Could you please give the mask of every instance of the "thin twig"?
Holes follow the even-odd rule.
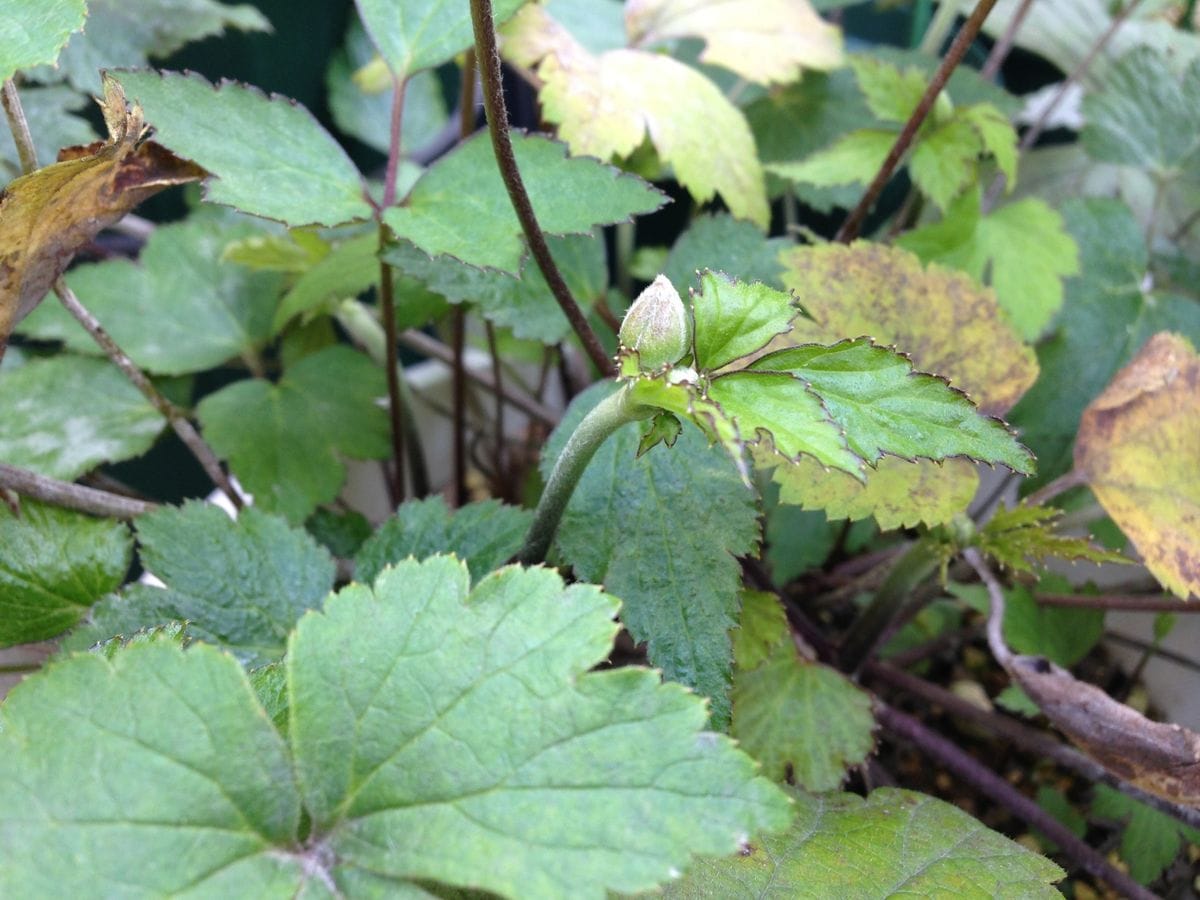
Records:
[[[1179,666],[1200,673],[1200,664],[1194,659],[1172,651],[1168,649],[1124,634],[1108,631],[1105,635],[1105,639],[1116,643],[1121,644],[1142,652],[1148,652],[1155,656]]]
[[[503,91],[500,58],[497,47],[491,0],[471,0],[471,10],[484,104],[494,151],[500,172],[525,235],[532,255],[559,305],[593,363],[604,377],[615,376],[615,368],[572,294],[553,259],[525,188],[516,162],[508,128],[508,118]]]
[[[1009,669],[1013,654],[1006,644],[1003,637],[1003,623],[1005,607],[1005,599],[1002,587],[976,548],[970,547],[963,551],[963,557],[980,578],[987,590],[990,601],[986,632],[988,644],[994,657],[1005,669]]]
[[[452,336],[451,347],[453,352],[452,375],[452,471],[451,502],[454,507],[460,507],[467,501],[466,473],[466,383],[464,357],[465,347],[465,308],[459,304],[452,312]],[[470,47],[466,53],[462,68],[461,86],[459,106],[459,140],[464,141],[473,133],[475,118],[474,98],[476,69],[474,51]]]
[[[1060,852],[1084,871],[1114,888],[1121,896],[1135,900],[1154,900],[1155,895],[1109,863],[1103,855],[1082,841],[1050,814],[999,776],[940,735],[927,728],[915,719],[883,703],[877,703],[876,716],[881,725],[894,736],[912,743],[925,755],[948,770],[959,779],[1041,832],[1059,847]]]
[[[28,174],[38,168],[36,151],[15,83],[9,78],[4,80],[0,97],[15,143],[21,168],[23,174]]]
[[[497,344],[495,327],[491,321],[485,319],[485,331],[492,367],[492,377],[498,387],[493,394],[494,402],[493,417],[494,437],[493,460],[497,491],[505,485],[505,458],[506,440],[504,418],[504,405],[501,394],[503,382],[501,361]]]
[[[213,483],[226,495],[235,508],[240,509],[244,505],[241,495],[233,486],[220,464],[218,457],[199,434],[184,413],[161,394],[151,381],[105,331],[98,321],[82,304],[60,276],[54,283],[54,291],[64,306],[126,377],[167,420],[180,439],[200,464]]]
[[[861,199],[837,233],[835,241],[848,244],[857,237],[864,221],[912,143],[915,136],[951,75],[962,59],[997,0],[979,0],[971,14],[957,34],[920,101],[898,136],[883,164]]]
[[[405,496],[405,446],[397,342],[398,338],[396,324],[393,275],[391,266],[381,260],[380,265],[380,310],[386,340],[384,369],[386,374],[389,399],[388,407],[393,456],[393,466],[389,483],[390,502],[394,506],[399,504]]]
[[[1053,480],[1027,496],[1023,501],[1024,505],[1032,507],[1046,504],[1050,500],[1072,489],[1082,486],[1087,483],[1085,474],[1075,469],[1073,469],[1058,478]]]
[[[1156,595],[1120,594],[1098,595],[1066,594],[1038,594],[1034,597],[1039,604],[1047,606],[1070,607],[1141,612],[1200,613],[1200,604],[1179,599],[1163,594]]]
[[[1005,30],[992,49],[980,72],[981,77],[987,80],[991,80],[995,78],[1011,50],[1018,32],[1032,6],[1034,0],[1021,0],[1020,4],[1011,17]]]
[[[28,470],[0,463],[0,488],[6,488],[31,499],[90,514],[120,519],[130,519],[158,509],[157,504],[121,496],[113,493],[47,477]]]

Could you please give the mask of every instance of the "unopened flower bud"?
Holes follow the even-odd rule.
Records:
[[[626,313],[619,335],[622,353],[636,353],[639,370],[656,371],[679,361],[689,353],[691,342],[691,319],[679,294],[667,278],[660,274],[637,298]]]

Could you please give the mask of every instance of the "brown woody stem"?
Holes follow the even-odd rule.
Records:
[[[130,519],[158,508],[156,504],[72,483],[50,478],[28,470],[0,463],[0,488],[6,488],[31,499],[94,515],[123,519]]]

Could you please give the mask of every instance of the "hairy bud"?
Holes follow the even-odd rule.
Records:
[[[627,312],[619,333],[622,356],[636,354],[637,368],[642,371],[656,371],[673,364],[687,355],[691,344],[691,319],[679,294],[667,278],[660,274],[637,298]]]

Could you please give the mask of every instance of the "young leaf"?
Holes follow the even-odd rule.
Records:
[[[1129,365],[1117,373],[1107,388],[1084,411],[1075,448],[1075,467],[1084,476],[1103,507],[1133,542],[1151,572],[1165,587],[1182,597],[1200,596],[1200,452],[1200,357],[1185,338],[1166,332],[1153,336]]]
[[[826,188],[868,182],[881,167],[896,139],[896,133],[887,130],[859,129],[843,136],[830,146],[811,155],[801,161],[789,161],[770,163],[765,168],[770,173],[787,180]]]
[[[695,367],[706,372],[714,371],[734,361],[763,349],[773,338],[788,331],[791,319],[798,314],[798,308],[788,295],[765,285],[735,281],[726,276],[708,271],[700,276],[701,292],[692,294],[692,308],[695,325]]]
[[[268,337],[271,316],[282,280],[274,273],[253,271],[222,263],[222,251],[228,242],[260,232],[248,223],[231,221],[229,216],[200,214],[182,223],[156,227],[136,262],[120,259],[76,267],[67,275],[67,283],[134,362],[147,371],[169,376],[214,368],[232,357],[255,352]],[[94,341],[59,304],[44,304],[21,324],[21,333],[38,339],[62,339],[68,348],[85,353],[99,352]]]
[[[405,503],[364,542],[356,557],[355,579],[370,584],[385,567],[411,557],[420,560],[438,553],[453,553],[465,562],[475,583],[504,564],[519,550],[532,517],[532,512],[491,500],[469,504],[451,512],[441,496]]]
[[[293,523],[302,522],[318,505],[334,500],[346,475],[338,453],[357,459],[384,458],[390,451],[386,413],[375,402],[386,393],[383,373],[364,356],[344,346],[334,346],[305,357],[287,370],[277,385],[260,378],[237,381],[208,396],[197,406],[197,415],[213,448],[230,461],[232,468],[260,508],[279,512]]]
[[[158,72],[152,71],[122,71],[115,75],[130,97],[140,102],[159,142],[203,167],[213,176],[205,184],[205,199],[294,226],[310,224],[334,225],[371,216],[362,178],[342,148],[299,103],[277,95],[266,96],[254,88],[225,80],[215,86],[195,73]]]
[[[127,527],[122,523],[95,519],[23,499],[17,516],[4,504],[0,504],[0,547],[4,548],[0,570],[0,647],[43,640],[56,636],[76,624],[99,598],[120,585],[130,565],[132,542]]]
[[[522,231],[500,174],[488,135],[482,131],[440,159],[418,180],[404,206],[388,208],[383,219],[396,235],[410,242],[430,256],[451,255],[465,264],[519,275],[526,247]],[[567,157],[565,146],[548,138],[513,132],[514,153],[540,226],[548,234],[589,234],[595,225],[616,223],[660,208],[665,196],[644,181],[593,160]]]
[[[381,55],[397,78],[404,80],[419,70],[431,68],[449,60],[473,43],[473,31],[469,5],[452,0],[355,0],[364,26]],[[495,22],[502,25],[526,0],[495,0],[493,7]]]
[[[1057,534],[1055,528],[1062,511],[1051,507],[1033,507],[1019,506],[1009,509],[1002,509],[977,533],[976,546],[1008,568],[1016,571],[1032,573],[1036,570],[1032,560],[1042,563],[1050,559],[1086,560],[1098,563],[1125,563],[1130,561],[1123,555],[1094,546],[1088,539]]]
[[[334,585],[335,567],[331,556],[305,532],[288,526],[283,519],[248,507],[235,521],[215,506],[190,502],[179,508],[166,508],[138,518],[137,530],[142,566],[166,584],[166,589],[142,587],[131,596],[114,598],[98,606],[90,627],[84,629],[89,644],[118,632],[100,633],[119,621],[119,631],[129,633],[134,616],[140,628],[171,620],[187,620],[189,634],[225,646],[243,659],[259,663],[281,656],[288,632],[303,612],[318,606]],[[83,634],[75,639],[74,647],[86,640]]]
[[[45,0],[35,8],[29,6],[26,0],[1,0],[0,5],[0,81],[9,79],[19,70],[42,64],[53,64],[72,33],[81,30],[84,24],[87,8],[86,0]]]
[[[1056,898],[1061,895],[1049,885],[1065,876],[1059,866],[986,827],[951,804],[915,792],[882,787],[865,799],[853,794],[810,795],[793,791],[800,814],[787,834],[754,838],[745,852],[722,859],[698,861],[682,880],[662,890],[662,896],[687,900],[718,896],[795,897],[952,896]]]
[[[765,231],[770,217],[761,170],[751,134],[743,116],[712,81],[693,68],[664,55],[622,48],[593,55],[536,3],[526,6],[505,30],[504,51],[507,58],[519,65],[536,68],[543,85],[539,95],[544,117],[559,125],[558,133],[576,155],[592,155],[604,160],[629,157],[648,137],[662,162],[672,167],[675,176],[697,202],[708,202],[719,192],[733,216],[750,220]]]
[[[1005,592],[1006,603],[1003,630],[1005,642],[1016,652],[1045,657],[1065,667],[1073,666],[1085,657],[1103,636],[1105,615],[1104,610],[1041,605],[1027,589],[1019,585]]]
[[[712,699],[715,727],[728,723],[728,687],[731,668],[729,630],[736,620],[739,569],[735,556],[753,551],[759,537],[754,498],[720,449],[706,447],[703,436],[686,427],[673,448],[657,447],[638,458],[639,429],[636,423],[621,428],[600,447],[573,494],[556,536],[557,547],[581,579],[601,584],[624,601],[622,621],[637,641],[647,642],[651,661],[669,678],[683,682]],[[569,433],[609,387],[597,386],[577,398],[549,441],[542,459],[542,471],[547,477]]]
[[[909,119],[927,88],[929,79],[919,68],[909,66],[901,67],[875,56],[857,55],[851,58],[850,64],[859,88],[872,114],[880,121],[902,125]]]
[[[275,311],[272,327],[275,332],[280,332],[293,317],[313,313],[324,305],[356,297],[379,281],[378,249],[379,241],[377,232],[369,231],[340,242],[301,275],[283,297]]]
[[[909,172],[917,187],[940,209],[944,210],[959,193],[976,179],[976,162],[984,150],[978,131],[959,114],[946,122],[931,128],[916,143],[909,161]]]
[[[874,722],[871,697],[835,670],[818,663],[801,659],[791,638],[779,600],[771,594],[747,591],[742,593],[743,620],[759,623],[753,631],[740,629],[734,633],[735,667],[732,694],[732,734],[747,752],[762,763],[766,774],[778,781],[790,780],[809,791],[829,791],[840,787],[849,767],[862,763],[872,751]],[[778,611],[778,617],[768,621],[768,615],[757,611],[762,605]],[[764,625],[771,620],[775,627]]]
[[[800,77],[802,69],[826,70],[836,68],[842,61],[840,32],[836,27],[826,23],[806,0],[752,0],[734,7],[720,0],[632,0],[627,4],[625,15],[631,45],[644,47],[681,37],[698,37],[706,43],[699,61],[732,70],[745,79],[765,85],[795,81]]]
[[[1076,243],[1065,230],[1062,217],[1038,198],[1026,198],[981,217],[979,190],[968,191],[950,205],[941,221],[903,234],[896,244],[917,254],[925,263],[936,262],[966,272],[982,283],[987,276],[998,300],[1023,339],[1031,341],[1040,336],[1063,303],[1063,278],[1080,273]]]
[[[167,637],[119,649],[110,660],[95,654],[80,654],[56,663],[13,689],[0,711],[0,894],[7,896],[101,896],[133,892],[162,896],[190,891],[214,896],[294,894],[308,877],[305,857],[294,850],[300,819],[300,802],[285,744],[256,701],[242,668],[227,654],[202,644],[185,651]],[[79,777],[94,767],[103,777]]]
[[[676,241],[661,271],[681,292],[687,287],[696,285],[699,271],[706,269],[722,272],[741,282],[760,282],[777,289],[781,288],[782,264],[779,260],[779,252],[791,244],[787,237],[767,238],[751,224],[723,214],[698,216]]]
[[[0,460],[60,479],[72,480],[102,462],[126,460],[146,452],[167,422],[110,361],[66,355],[31,360],[13,369],[5,369],[0,375]]]
[[[1167,866],[1177,858],[1185,837],[1191,844],[1200,843],[1200,833],[1183,825],[1177,820],[1106,785],[1097,784],[1091,810],[1093,816],[1123,822],[1120,850],[1122,859],[1128,864],[1131,876],[1139,883],[1144,885],[1155,881]]]
[[[628,892],[649,888],[686,863],[689,853],[720,853],[735,850],[740,832],[783,827],[790,817],[785,799],[726,738],[697,734],[707,716],[702,702],[676,686],[663,686],[652,672],[633,668],[587,673],[611,648],[617,602],[590,585],[565,586],[552,570],[507,568],[484,579],[469,595],[467,567],[451,558],[436,557],[421,563],[409,560],[381,574],[373,589],[352,585],[301,621],[289,645],[290,734],[305,806],[335,863],[333,877],[362,868],[396,891],[420,878],[512,895],[604,897],[604,888]],[[352,646],[356,664],[345,665]]]

